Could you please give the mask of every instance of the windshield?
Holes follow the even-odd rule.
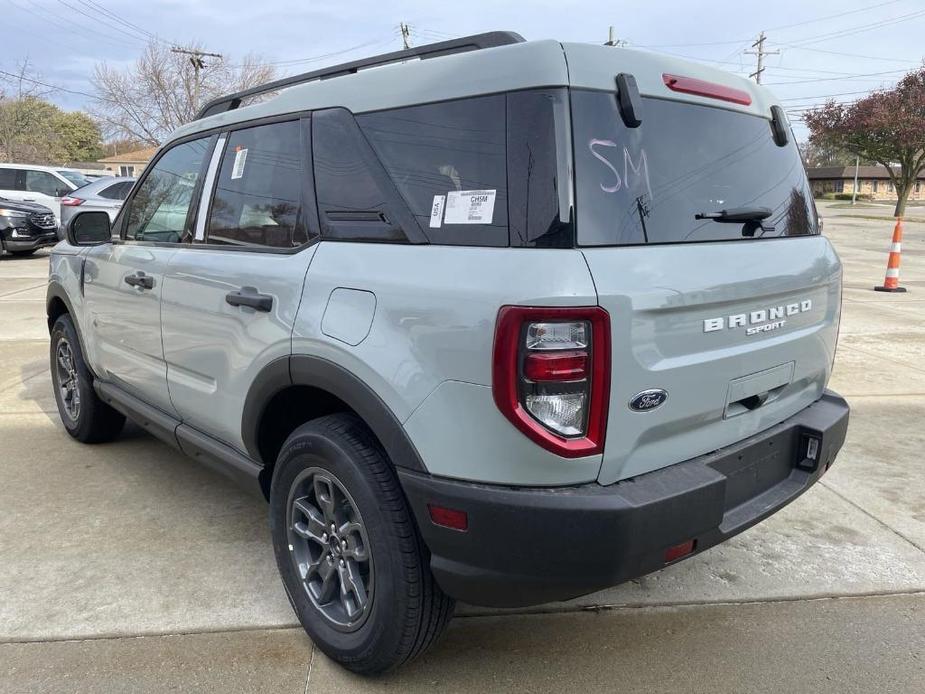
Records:
[[[91,182],[91,180],[79,172],[70,170],[58,170],[57,173],[61,175],[75,186],[77,187],[81,187]]]
[[[783,148],[774,143],[769,119],[720,108],[644,97],[640,127],[628,128],[623,124],[614,93],[575,90],[572,95],[575,158],[578,242],[586,246],[733,240],[818,234],[815,209],[800,155],[792,138]],[[739,214],[720,214],[723,210]]]

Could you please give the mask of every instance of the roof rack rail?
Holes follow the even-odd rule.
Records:
[[[495,31],[420,46],[370,57],[284,78],[217,98],[207,103],[196,116],[196,120],[239,108],[245,98],[307,82],[334,78],[355,73],[363,69],[394,63],[413,58],[424,59],[524,42],[524,38],[515,32]]]

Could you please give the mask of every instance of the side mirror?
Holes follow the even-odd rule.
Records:
[[[58,188],[55,192],[55,197],[59,198],[69,196],[72,191],[67,188]]]
[[[111,241],[111,228],[108,213],[101,211],[84,211],[74,216],[68,223],[66,235],[69,243],[76,246],[86,246],[97,245]]]

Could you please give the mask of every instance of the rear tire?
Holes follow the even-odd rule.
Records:
[[[50,365],[56,402],[62,423],[72,437],[84,443],[100,443],[114,440],[123,429],[126,417],[99,399],[93,387],[93,377],[83,357],[81,348],[73,322],[67,313],[56,319],[51,334]]]
[[[427,551],[421,539],[395,473],[374,435],[356,415],[341,413],[322,417],[298,428],[283,445],[275,467],[270,494],[270,522],[278,568],[291,603],[306,632],[324,653],[348,669],[361,674],[381,673],[409,661],[427,649],[441,635],[452,616],[455,602],[441,591],[430,572]]]

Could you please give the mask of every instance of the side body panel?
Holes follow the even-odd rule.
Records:
[[[241,424],[246,395],[258,372],[275,359],[288,356],[291,348],[291,334],[301,299],[304,279],[317,247],[313,246],[292,254],[265,253],[215,248],[184,248],[172,257],[165,276],[162,304],[162,329],[168,388],[172,402],[184,422],[243,451]],[[244,306],[233,306],[226,302],[226,295],[251,286],[258,292],[272,297],[272,308],[268,313]]]
[[[420,246],[322,241],[309,272],[293,337],[293,354],[309,354],[335,362],[372,387],[404,427],[430,473],[478,481],[525,485],[550,485],[586,482],[597,478],[601,456],[565,460],[536,446],[503,417],[494,403],[491,387],[492,349],[498,308],[507,304],[559,306],[596,304],[596,295],[586,264],[579,251],[563,250]],[[374,305],[366,295],[352,295],[353,301],[344,301],[344,289],[373,293]],[[345,311],[344,321],[336,320],[331,311]],[[367,331],[365,313],[374,312]],[[350,326],[333,331],[330,326],[340,324]]]
[[[100,377],[118,384],[134,395],[170,414],[176,414],[167,391],[166,366],[161,338],[160,304],[166,268],[178,247],[108,243],[88,249],[84,274],[84,292],[87,320],[84,333],[90,345],[91,361]],[[150,288],[131,286],[125,280],[141,273],[153,282]]]

